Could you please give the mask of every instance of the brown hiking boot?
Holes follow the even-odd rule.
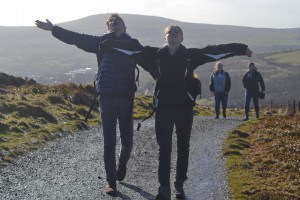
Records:
[[[181,199],[181,200],[185,199],[185,195],[183,187],[183,183],[185,182],[181,181],[175,181],[174,184],[175,195],[177,199]]]
[[[126,165],[121,165],[119,164],[116,171],[117,180],[119,181],[123,181],[126,175]]]
[[[105,191],[106,194],[116,197],[114,196],[117,196],[117,193],[116,182],[108,182],[106,186],[104,191]]]

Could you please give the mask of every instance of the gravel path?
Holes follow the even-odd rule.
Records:
[[[70,135],[51,143],[46,147],[32,152],[25,156],[20,157],[7,167],[0,169],[0,200],[31,200],[36,199],[43,200],[50,199],[67,200],[65,199],[80,200],[110,199],[135,200],[146,199],[151,200],[155,199],[158,186],[157,179],[157,159],[158,149],[156,142],[154,131],[154,119],[150,119],[144,122],[140,131],[135,133],[133,153],[128,165],[128,174],[123,182],[118,184],[119,196],[114,198],[110,197],[102,192],[105,185],[105,175],[102,158],[102,148],[103,144],[100,129],[94,129]],[[227,131],[231,130],[241,123],[241,119],[233,118],[216,120],[209,117],[195,117],[191,141],[190,153],[189,178],[185,185],[188,200],[207,200],[214,199],[218,200],[229,199],[229,190],[227,184],[225,167],[225,160],[222,156],[221,151],[226,137]],[[176,158],[176,137],[173,137],[174,141],[172,160],[172,169],[171,180],[174,181],[174,162]]]

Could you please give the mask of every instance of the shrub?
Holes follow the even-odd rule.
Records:
[[[52,104],[65,104],[65,102],[62,98],[61,96],[55,95],[49,95],[47,99],[48,99],[48,101]]]
[[[7,133],[8,129],[9,131],[10,125],[0,122],[0,133]]]

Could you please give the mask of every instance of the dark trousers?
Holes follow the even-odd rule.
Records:
[[[161,186],[170,186],[170,170],[171,162],[172,140],[172,136],[174,124],[176,128],[177,142],[177,154],[176,177],[176,181],[183,181],[187,180],[187,174],[189,154],[189,150],[191,130],[193,121],[193,111],[192,107],[184,108],[161,108],[157,108],[156,115],[155,126],[157,142],[159,146],[159,161],[158,174],[159,182]]]
[[[258,92],[254,92],[252,91],[246,90],[245,95],[245,112],[246,118],[249,118],[249,114],[250,106],[251,99],[253,99],[254,106],[256,114],[256,117],[260,116],[259,115],[259,99]]]
[[[223,92],[216,92],[215,95],[215,110],[216,116],[219,116],[220,112],[220,105],[222,102],[222,106],[223,112],[225,112],[227,107],[228,97],[228,93],[226,94]]]
[[[132,148],[133,142],[133,117],[132,119],[133,111],[133,100],[122,97],[109,97],[103,96],[99,98],[100,106],[100,110],[103,130],[104,144],[104,162],[106,174],[106,178],[108,182],[112,182],[116,181],[116,135],[117,135],[116,131],[117,119],[119,124],[121,143],[121,147],[119,157],[119,164],[126,165],[129,159]]]

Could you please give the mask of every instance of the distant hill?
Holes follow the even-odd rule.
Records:
[[[203,24],[182,22],[159,17],[136,15],[122,14],[126,24],[128,33],[133,37],[138,38],[142,45],[161,46],[164,44],[164,38],[163,31],[165,27],[171,24],[176,24],[182,27],[184,32],[184,40],[183,44],[189,47],[197,47],[201,48],[207,45],[236,42],[248,44],[255,54],[251,59],[258,63],[258,67],[262,71],[267,83],[267,90],[271,89],[272,94],[278,92],[283,95],[285,101],[287,97],[285,91],[292,91],[292,87],[282,88],[290,80],[291,76],[299,75],[299,66],[296,71],[292,66],[286,67],[282,67],[280,63],[271,62],[265,55],[260,53],[270,53],[300,49],[300,28],[292,29],[275,29]],[[76,47],[65,44],[53,37],[50,32],[41,30],[34,26],[30,27],[6,27],[2,26],[0,29],[0,72],[23,77],[35,78],[39,83],[52,83],[69,82],[84,83],[92,81],[97,70],[97,65],[95,55],[84,52]],[[99,14],[60,24],[56,24],[73,31],[95,35],[102,35],[106,30],[105,21],[110,14]],[[246,66],[249,58],[242,56],[228,59],[224,61],[225,67],[231,74],[234,84],[230,98],[234,100],[230,103],[242,105],[243,100],[243,89],[241,86],[241,76],[246,70]],[[203,81],[204,98],[212,98],[207,88],[209,76],[212,70],[214,63],[210,63],[202,66],[196,70]],[[139,93],[152,90],[153,86],[153,82],[148,75],[142,72],[140,82]],[[279,83],[282,91],[277,88],[277,83]],[[51,20],[51,16],[44,17]],[[282,77],[287,78],[286,82]],[[289,74],[289,69],[293,72]]]

